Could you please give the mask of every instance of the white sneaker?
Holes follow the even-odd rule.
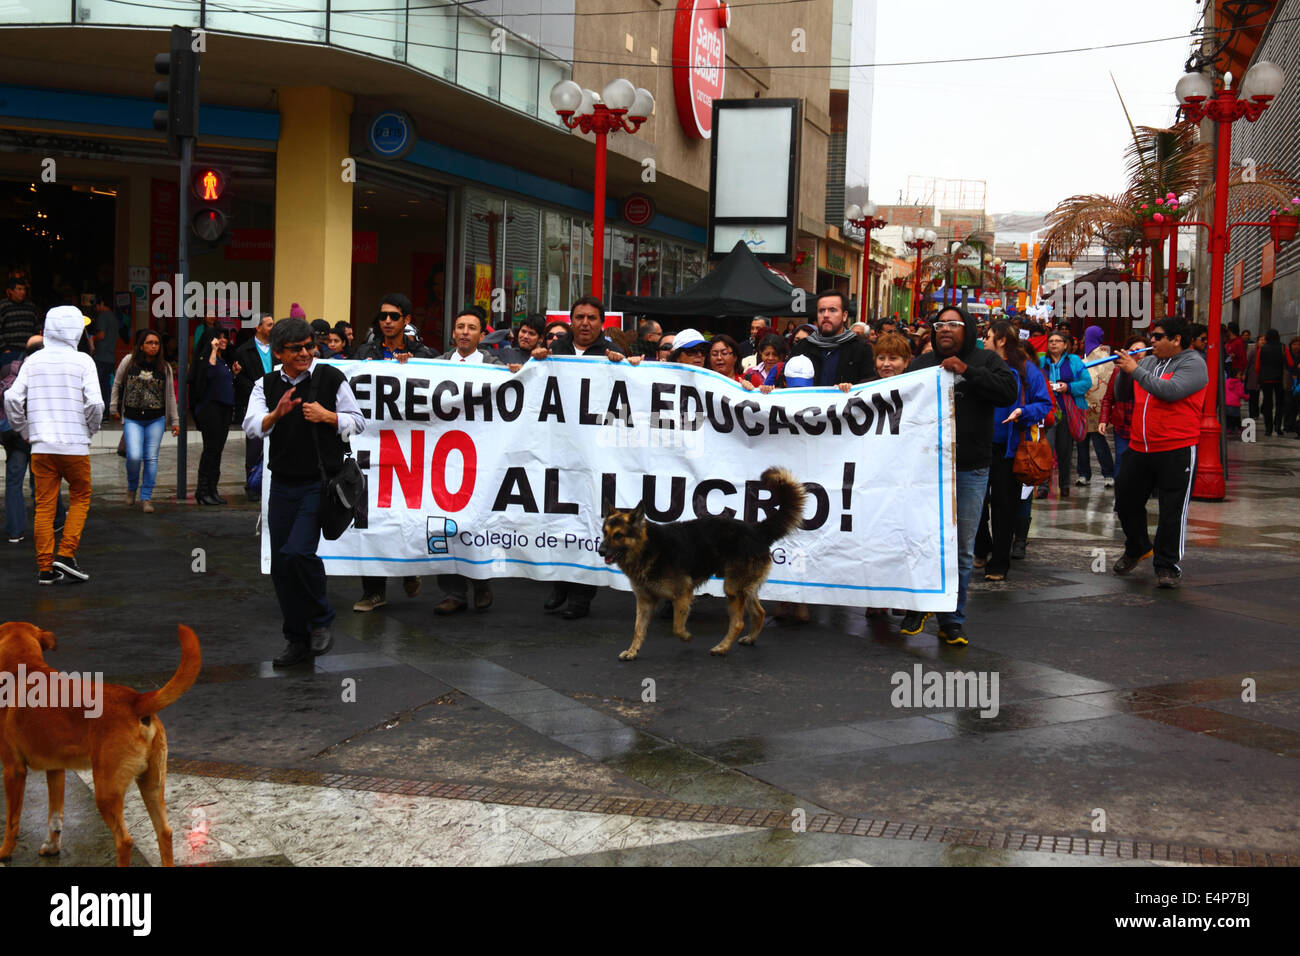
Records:
[[[1113,488],[1114,484],[1113,479],[1107,478],[1104,482],[1104,488],[1109,489]]]
[[[1085,478],[1080,477],[1075,480],[1075,485],[1080,487],[1084,487],[1090,485],[1090,480]]]

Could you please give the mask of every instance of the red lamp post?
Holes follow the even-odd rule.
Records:
[[[903,235],[904,244],[916,252],[916,264],[913,275],[912,322],[917,322],[920,318],[921,290],[920,292],[922,252],[932,247],[937,239],[937,234],[932,230],[919,230],[914,233],[910,227],[905,227]]]
[[[1192,495],[1199,500],[1222,500],[1225,495],[1224,469],[1220,454],[1220,428],[1218,416],[1218,387],[1225,263],[1231,228],[1243,225],[1268,225],[1264,223],[1236,223],[1229,225],[1227,221],[1227,196],[1230,173],[1231,124],[1243,117],[1252,122],[1257,120],[1282,88],[1283,74],[1279,68],[1269,62],[1261,62],[1249,69],[1239,90],[1230,89],[1231,74],[1226,76],[1224,88],[1215,94],[1208,76],[1198,73],[1187,73],[1177,84],[1176,93],[1186,116],[1195,123],[1207,118],[1216,122],[1218,131],[1213,219],[1211,224],[1197,222],[1190,224],[1208,227],[1210,231],[1211,277],[1207,358],[1209,381],[1206,389]]]
[[[646,89],[634,87],[627,79],[618,78],[607,84],[601,94],[582,88],[571,80],[562,81],[552,88],[550,96],[553,107],[568,129],[579,129],[584,133],[594,133],[596,137],[596,150],[593,213],[593,259],[591,277],[591,295],[602,299],[604,263],[604,234],[606,167],[606,135],[621,130],[631,134],[636,132],[653,112],[654,98]]]
[[[862,277],[861,290],[861,300],[863,304],[863,314],[858,317],[860,321],[869,321],[871,317],[870,254],[871,231],[887,226],[887,221],[876,217],[877,208],[875,203],[869,202],[864,208],[855,203],[848,206],[845,211],[846,222],[865,232],[861,273]]]

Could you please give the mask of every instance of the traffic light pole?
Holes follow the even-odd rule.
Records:
[[[177,501],[184,502],[187,498],[188,361],[190,349],[188,315],[183,304],[177,319],[179,410],[181,425],[178,435],[177,454]],[[188,273],[189,231],[189,187],[195,139],[189,135],[181,138],[179,183],[178,273],[176,281],[180,283],[179,298],[182,303],[186,302],[185,287]]]

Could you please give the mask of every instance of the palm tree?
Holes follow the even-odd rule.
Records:
[[[1046,218],[1048,228],[1036,267],[1041,271],[1051,259],[1072,261],[1097,241],[1109,250],[1120,252],[1146,243],[1137,207],[1174,193],[1191,218],[1207,222],[1212,215],[1214,188],[1214,153],[1209,143],[1201,142],[1198,125],[1184,121],[1170,128],[1132,127],[1133,141],[1126,150],[1128,189],[1119,195],[1074,195],[1061,202]],[[1242,168],[1233,168],[1228,182],[1230,218],[1248,218],[1284,204],[1300,189],[1300,183],[1282,170],[1266,164],[1253,166],[1250,182]],[[1155,314],[1164,313],[1164,261],[1158,250],[1162,243],[1152,243],[1152,277]]]

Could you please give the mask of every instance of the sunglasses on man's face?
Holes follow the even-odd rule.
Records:
[[[1149,339],[1153,342],[1163,340],[1168,337],[1163,333],[1158,332],[1154,332],[1149,335]]]
[[[562,333],[556,332],[551,332],[546,335],[546,341],[549,342],[553,341],[561,336]]]
[[[402,318],[402,313],[398,312],[380,311],[380,321],[400,321]]]
[[[665,344],[661,343],[658,347],[658,351],[672,351],[674,347],[671,342]]]
[[[288,353],[294,353],[314,351],[317,347],[315,341],[291,344],[287,344],[283,346],[282,351]]]

